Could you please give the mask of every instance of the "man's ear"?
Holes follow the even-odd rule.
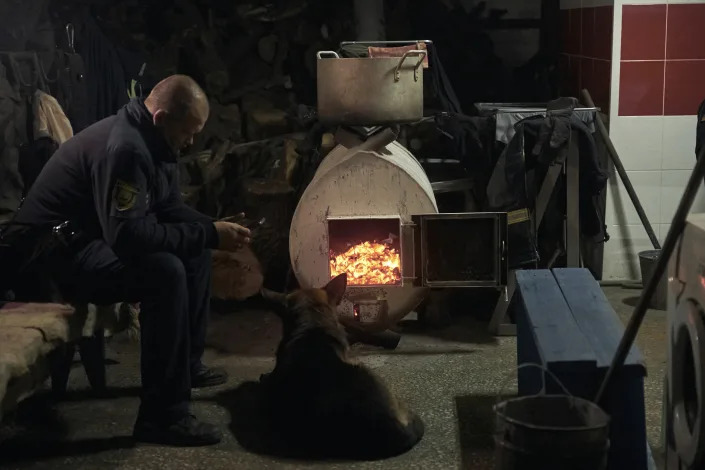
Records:
[[[153,122],[155,126],[159,127],[163,127],[165,122],[167,118],[167,114],[168,114],[165,110],[161,109],[158,109],[153,115]]]
[[[339,305],[343,298],[346,290],[347,282],[347,277],[346,273],[342,273],[334,278],[323,288],[326,292],[331,305]]]

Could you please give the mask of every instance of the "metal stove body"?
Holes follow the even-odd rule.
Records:
[[[372,248],[388,250],[394,257],[392,271],[383,273],[384,282],[357,282],[356,275],[367,269],[361,265],[351,268],[347,261],[348,289],[338,311],[341,317],[373,329],[385,329],[411,312],[434,287],[497,287],[506,285],[507,271],[506,213],[439,214],[431,183],[419,161],[397,141],[399,123],[415,122],[423,118],[423,75],[430,40],[340,43],[340,52],[320,51],[317,56],[318,109],[319,119],[329,125],[340,126],[335,137],[337,145],[324,159],[298,202],[291,224],[289,244],[292,269],[302,287],[321,287],[333,277],[332,262],[343,250],[347,259],[360,260],[361,242],[373,242]],[[389,46],[400,47],[393,55]],[[379,245],[383,239],[386,248]]]
[[[386,239],[389,248],[399,254],[400,260],[395,278],[379,284],[357,283],[352,272],[348,271],[348,291],[338,310],[341,316],[372,328],[385,328],[400,320],[421,303],[431,288],[464,287],[500,287],[506,285],[507,271],[507,218],[505,213],[463,213],[439,214],[431,185],[422,167],[411,153],[394,140],[393,132],[384,137],[387,128],[368,138],[341,130],[336,137],[339,143],[322,162],[298,204],[292,222],[290,234],[290,253],[293,270],[300,284],[306,287],[324,286],[336,273],[331,270],[331,257],[363,242],[379,242]]]

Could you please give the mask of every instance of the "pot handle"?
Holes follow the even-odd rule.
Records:
[[[394,81],[396,82],[400,80],[400,69],[407,57],[412,56],[420,56],[420,59],[414,67],[414,81],[418,81],[418,74],[419,68],[423,62],[428,52],[421,50],[413,50],[411,51],[407,51],[401,58],[399,62],[394,71]]]
[[[318,59],[322,59],[323,57],[323,55],[333,56],[333,58],[340,58],[338,54],[334,51],[318,51],[317,54],[316,53]]]

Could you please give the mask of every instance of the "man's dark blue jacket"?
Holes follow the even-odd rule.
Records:
[[[91,125],[64,143],[49,160],[30,190],[15,220],[20,223],[52,226],[69,219],[87,238],[104,240],[120,258],[158,252],[168,252],[183,258],[199,255],[204,249],[217,247],[218,237],[212,219],[186,206],[182,199],[178,184],[176,155],[169,147],[160,132],[153,124],[151,115],[141,99],[133,99],[116,114]]]

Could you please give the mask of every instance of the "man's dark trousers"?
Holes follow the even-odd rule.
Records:
[[[57,274],[61,289],[70,300],[102,304],[122,302],[140,302],[142,401],[139,417],[151,420],[172,420],[181,418],[187,413],[191,394],[191,372],[197,370],[205,347],[205,338],[210,300],[211,274],[211,254],[209,249],[192,259],[181,259],[173,254],[161,252],[144,255],[128,260],[120,260],[108,245],[101,240],[95,240],[78,249],[74,248],[62,257],[66,262],[60,264]]]

